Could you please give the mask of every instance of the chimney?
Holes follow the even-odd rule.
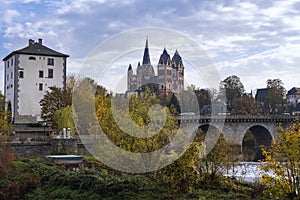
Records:
[[[38,43],[42,45],[42,39],[40,37],[38,40]]]
[[[34,40],[30,39],[29,40],[29,46],[33,44],[34,42]]]

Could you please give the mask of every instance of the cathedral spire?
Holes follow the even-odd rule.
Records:
[[[147,35],[146,42],[146,43],[144,51],[143,60],[142,64],[145,65],[143,64],[147,64],[151,65],[150,57],[149,53],[148,42],[148,37]]]
[[[176,50],[172,59],[172,60],[175,64],[175,67],[179,67],[180,63],[182,63],[182,59],[177,50],[176,48]]]
[[[132,69],[131,63],[130,65],[129,63],[128,71],[131,71]]]

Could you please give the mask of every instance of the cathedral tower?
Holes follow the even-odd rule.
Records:
[[[184,90],[184,68],[183,64],[182,59],[177,50],[176,50],[174,55],[172,59],[172,66],[174,70],[173,87],[173,92],[175,93],[179,93]]]
[[[167,94],[170,92],[174,93],[179,94],[183,91],[184,87],[184,68],[183,64],[182,59],[177,50],[173,55],[172,60],[165,47],[162,53],[158,62],[157,69],[157,77],[155,74],[153,66],[151,65],[150,54],[148,44],[148,39],[147,37],[143,57],[142,64],[138,63],[136,72],[137,72],[135,76],[131,65],[129,65],[127,73],[127,91],[131,93],[133,92],[142,91],[145,85],[151,85],[151,87],[155,88],[161,93]]]

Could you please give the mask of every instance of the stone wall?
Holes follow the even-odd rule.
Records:
[[[47,142],[43,143],[29,142],[11,143],[10,145],[12,149],[13,150],[19,155],[25,157],[43,157],[47,155],[56,154],[63,154],[84,155],[90,155],[90,154],[80,140],[74,139],[52,139]]]

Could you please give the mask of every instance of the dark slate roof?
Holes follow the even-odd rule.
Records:
[[[181,56],[179,54],[177,50],[176,51],[172,59],[172,61],[176,62],[175,63],[175,67],[179,67],[178,66],[181,60]]]
[[[14,51],[4,58],[3,61],[5,61],[13,55],[15,54],[19,54],[36,55],[46,56],[63,57],[69,57],[69,55],[58,52],[51,49],[37,42],[34,43],[22,49]]]
[[[164,48],[163,52],[160,57],[159,63],[162,64],[166,65],[168,60],[169,58],[170,60],[170,56],[167,52],[165,48]]]
[[[146,40],[145,50],[144,48],[143,62],[142,63],[143,65],[147,64],[151,64],[149,52],[148,43],[148,37]]]
[[[128,71],[132,70],[132,68],[131,64],[129,64]]]
[[[263,88],[261,89],[257,89],[256,96],[255,94],[255,99],[259,101],[263,101],[266,95],[267,95],[268,89],[269,88]]]
[[[287,94],[288,95],[295,95],[300,93],[300,88],[293,87],[293,88],[288,91]]]
[[[137,68],[138,70],[141,69],[141,66],[139,61],[138,64]]]

